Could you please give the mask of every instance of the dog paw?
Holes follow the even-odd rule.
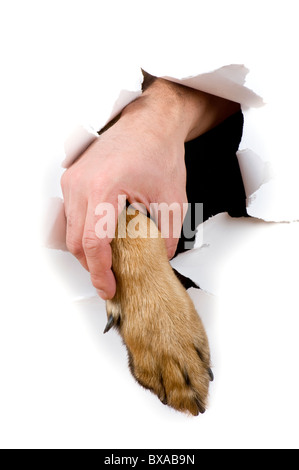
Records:
[[[130,368],[132,374],[139,384],[155,393],[164,405],[166,404],[179,411],[186,412],[197,415],[206,411],[209,383],[214,378],[210,366],[210,355],[207,337],[200,319],[197,314],[190,298],[184,288],[176,284],[177,280],[175,277],[168,289],[168,294],[166,298],[161,296],[161,291],[152,291],[150,296],[145,299],[141,293],[134,303],[123,302],[122,307],[119,302],[107,301],[107,311],[108,321],[105,332],[113,326],[117,328],[127,348]],[[133,304],[138,305],[138,310],[133,310]]]
[[[113,269],[116,278],[117,288],[115,297],[106,303],[108,320],[104,332],[115,326],[127,347],[130,370],[139,384],[155,393],[162,402],[177,410],[195,415],[206,411],[209,386],[213,376],[211,369],[208,340],[202,323],[186,290],[189,286],[198,287],[192,281],[172,270],[168,260],[164,242],[157,230],[157,237],[145,238],[121,237],[112,241]],[[151,234],[156,229],[152,221],[142,215],[139,219],[139,225],[145,234],[151,228]],[[127,216],[127,228],[131,219]]]

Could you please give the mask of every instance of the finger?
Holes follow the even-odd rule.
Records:
[[[88,205],[83,236],[82,240],[83,248],[92,283],[102,298],[106,300],[114,296],[116,288],[116,283],[111,269],[112,265],[112,252],[110,244],[114,236],[117,222],[118,211],[117,210],[117,204],[107,203],[96,204],[96,201],[91,200]]]
[[[174,256],[181,233],[182,227],[187,210],[188,205],[186,202],[182,203],[178,202],[169,201],[154,205],[154,218],[162,235],[165,241],[168,257],[170,259]]]
[[[82,242],[85,222],[86,218],[87,206],[86,202],[82,199],[76,199],[72,201],[68,201],[67,219],[66,226],[66,245],[68,250],[77,258],[84,268],[88,270],[88,267]]]
[[[166,238],[165,241],[167,253],[168,259],[171,260],[174,256],[176,252],[177,247],[179,240],[179,238]]]
[[[181,234],[185,214],[184,205],[176,203],[176,205],[170,203],[170,208],[173,207],[175,208],[169,212],[169,216],[168,235],[165,239],[167,253],[169,259],[172,259],[175,254],[177,247]],[[162,237],[165,229],[162,225],[161,229]]]

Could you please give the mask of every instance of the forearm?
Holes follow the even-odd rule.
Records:
[[[148,209],[152,203],[163,203],[170,208],[175,202],[175,213],[165,240],[169,259],[174,255],[178,241],[176,221],[180,221],[180,230],[184,212],[184,205],[187,201],[186,190],[186,170],[184,158],[184,143],[204,133],[238,110],[240,105],[161,79],[155,79],[144,91],[143,95],[124,108],[119,119],[112,122],[102,130],[103,135],[94,141],[64,173],[61,181],[64,198],[67,227],[66,241],[69,251],[76,256],[83,266],[89,270],[93,284],[104,299],[112,298],[115,293],[116,283],[111,269],[112,255],[109,243],[111,235],[100,238],[95,229],[100,218],[98,208],[101,203],[109,203],[114,210],[114,219],[110,221],[113,231],[116,225],[119,207],[118,195],[124,195],[129,202],[140,202]],[[157,213],[156,219],[158,227],[163,230]]]
[[[156,79],[147,80],[147,85],[141,97],[126,107],[120,116],[135,123],[135,118],[140,122],[145,121],[153,131],[154,127],[158,133],[163,132],[170,135],[176,135],[185,142],[193,139],[213,128],[240,109],[239,104],[207,93],[183,86],[163,79],[158,78]]]

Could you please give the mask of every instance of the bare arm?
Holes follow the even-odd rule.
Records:
[[[117,195],[125,195],[129,202],[141,202],[148,208],[151,202],[179,203],[180,211],[186,199],[186,173],[184,161],[184,142],[191,140],[214,127],[239,109],[239,104],[157,78],[144,92],[141,97],[126,107],[122,112],[119,120],[96,141],[83,154],[64,174],[61,181],[64,197],[67,222],[67,247],[90,273],[93,285],[97,288],[101,297],[105,299],[112,298],[115,292],[115,281],[111,268],[112,259],[110,246],[111,238],[97,238],[95,227],[99,218],[94,211],[100,202],[110,202],[116,208],[116,217],[113,222],[115,227],[117,220]],[[174,255],[178,240],[170,232],[170,237],[165,239],[169,258]]]
[[[133,103],[136,105],[142,105],[142,99],[144,107],[149,106],[150,102],[156,107],[156,114],[162,113],[167,117],[167,112],[172,113],[172,118],[177,117],[179,123],[182,127],[182,131],[184,136],[184,142],[191,140],[205,133],[222,122],[240,109],[239,103],[234,102],[200,91],[168,81],[150,76],[145,71],[145,90],[141,98]]]

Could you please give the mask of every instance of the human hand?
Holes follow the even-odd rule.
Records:
[[[95,211],[100,203],[109,202],[115,209],[115,217],[110,222],[114,230],[119,212],[118,196],[123,194],[130,203],[140,202],[149,210],[151,202],[171,204],[175,202],[181,220],[183,223],[183,203],[187,202],[186,195],[186,173],[184,161],[184,135],[174,116],[169,116],[170,108],[165,114],[157,112],[154,106],[149,106],[140,99],[127,108],[118,122],[93,143],[81,157],[63,174],[61,182],[64,198],[67,227],[66,241],[68,249],[90,273],[92,282],[103,299],[108,299],[114,296],[116,285],[111,269],[112,257],[110,245],[112,237],[98,238],[95,228],[99,218]],[[174,255],[178,240],[170,228],[169,236],[165,241],[169,258]],[[161,111],[161,102],[158,109]],[[161,221],[157,220],[159,226]]]
[[[162,79],[157,79],[139,98],[124,109],[119,120],[88,148],[80,158],[63,174],[61,183],[64,197],[67,225],[66,242],[69,250],[90,273],[92,282],[103,299],[110,299],[115,295],[116,283],[111,269],[112,257],[110,245],[121,208],[118,207],[118,196],[123,195],[131,203],[140,202],[149,210],[151,203],[165,203],[169,206],[175,202],[173,220],[177,220],[177,211],[182,225],[184,213],[183,204],[187,202],[186,195],[186,171],[184,161],[184,142],[204,133],[238,110],[239,105],[215,96],[178,85]],[[95,229],[100,217],[96,209],[100,203],[111,203],[115,209],[113,220],[109,221],[111,235],[99,239]],[[169,235],[165,240],[169,259],[174,255],[178,239],[170,220]],[[161,229],[161,220],[156,217],[157,226]]]

